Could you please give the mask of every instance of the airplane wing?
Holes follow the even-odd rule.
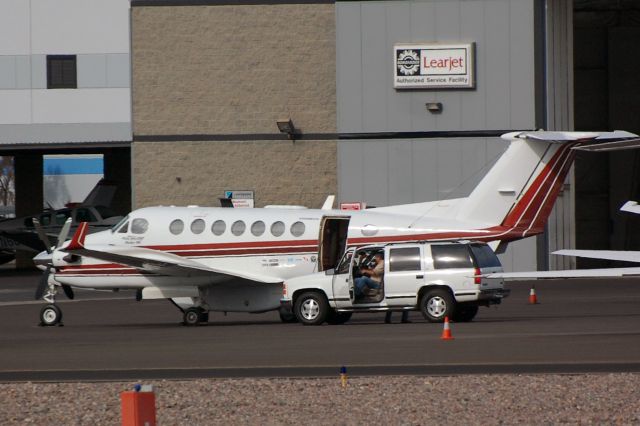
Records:
[[[84,256],[132,267],[145,272],[182,277],[201,276],[211,276],[213,284],[240,278],[262,283],[282,283],[282,279],[269,276],[248,273],[244,271],[233,270],[224,268],[213,268],[196,261],[178,256],[173,254],[147,248],[106,245],[96,245],[89,247],[83,246],[88,226],[84,221],[79,227],[70,243],[60,250],[75,255]]]
[[[556,251],[553,254],[565,256],[571,256],[607,260],[634,262],[640,262],[640,251],[624,251],[602,250],[577,250],[566,249],[562,250]]]
[[[640,214],[640,205],[635,201],[628,201],[619,209],[622,211],[638,214]]]
[[[619,268],[597,269],[572,270],[552,271],[511,272],[507,273],[495,273],[482,275],[483,278],[491,278],[511,280],[549,279],[576,278],[592,278],[621,277],[640,276],[640,267],[638,268]]]

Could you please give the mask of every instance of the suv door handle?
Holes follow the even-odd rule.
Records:
[[[424,277],[424,275],[416,275],[416,279],[423,279]]]

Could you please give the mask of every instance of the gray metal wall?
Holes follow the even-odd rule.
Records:
[[[457,0],[336,2],[337,85],[338,132],[358,132],[511,129],[532,129],[535,123],[534,74],[534,0]],[[459,41],[476,41],[476,72],[477,88],[473,90],[440,91],[398,90],[393,89],[393,44],[400,42],[454,42]],[[443,102],[442,114],[432,114],[426,111],[425,102]]]
[[[534,22],[534,0],[429,0],[425,1],[369,1],[336,3],[337,87],[337,127],[339,133],[359,133],[504,130],[533,129],[536,124]],[[343,140],[338,142],[338,166],[339,200],[344,201],[364,201],[371,205],[380,206],[466,196],[501,152],[506,148],[506,143],[494,138],[386,139],[381,133],[376,139],[360,140]],[[393,44],[398,43],[425,42],[467,42],[476,42],[476,90],[394,90],[393,85]],[[507,269],[533,270],[536,266],[535,238],[515,243],[502,259]],[[424,104],[428,102],[441,102],[444,110],[439,114],[428,113]]]

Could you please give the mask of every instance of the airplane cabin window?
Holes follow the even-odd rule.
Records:
[[[142,218],[135,218],[137,219],[133,219],[131,227],[131,233],[136,234],[143,234],[148,230],[148,226],[149,224],[147,220]]]
[[[181,219],[177,219],[173,221],[172,221],[169,228],[171,233],[175,235],[181,234],[183,232],[184,228],[184,223]]]
[[[262,221],[257,221],[252,224],[251,229],[251,233],[255,236],[261,236],[265,231],[265,223]]]
[[[128,222],[127,220],[117,231],[117,233],[127,233],[128,231]]]
[[[211,228],[212,233],[217,236],[221,235],[225,232],[226,228],[226,223],[222,220],[216,220],[213,224]]]
[[[272,223],[270,231],[272,235],[278,237],[284,234],[285,228],[285,226],[283,222],[279,221]]]
[[[245,224],[242,220],[238,220],[232,224],[231,231],[233,235],[238,236],[242,235],[244,232],[246,228]]]
[[[39,220],[41,225],[44,226],[49,226],[51,223],[51,215],[47,214],[48,215],[41,215]]]
[[[302,222],[298,221],[298,222],[293,223],[290,230],[292,235],[296,237],[299,237],[303,235],[305,231],[305,224]]]
[[[56,213],[55,217],[55,221],[57,225],[63,225],[67,219],[68,218],[71,216],[70,211],[66,210],[68,211],[58,212]]]
[[[194,234],[199,234],[203,232],[206,226],[205,223],[206,222],[202,219],[195,219],[191,224],[190,226],[191,230]]]

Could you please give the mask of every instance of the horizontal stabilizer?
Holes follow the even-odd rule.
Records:
[[[624,251],[602,250],[574,250],[566,249],[553,252],[554,255],[571,256],[596,259],[620,261],[633,262],[640,262],[640,251]]]
[[[640,276],[640,268],[611,268],[607,269],[596,269],[574,270],[550,271],[513,272],[507,273],[497,273],[482,275],[482,277],[490,279],[520,280],[543,279],[557,279],[580,278],[616,277],[635,276]]]

